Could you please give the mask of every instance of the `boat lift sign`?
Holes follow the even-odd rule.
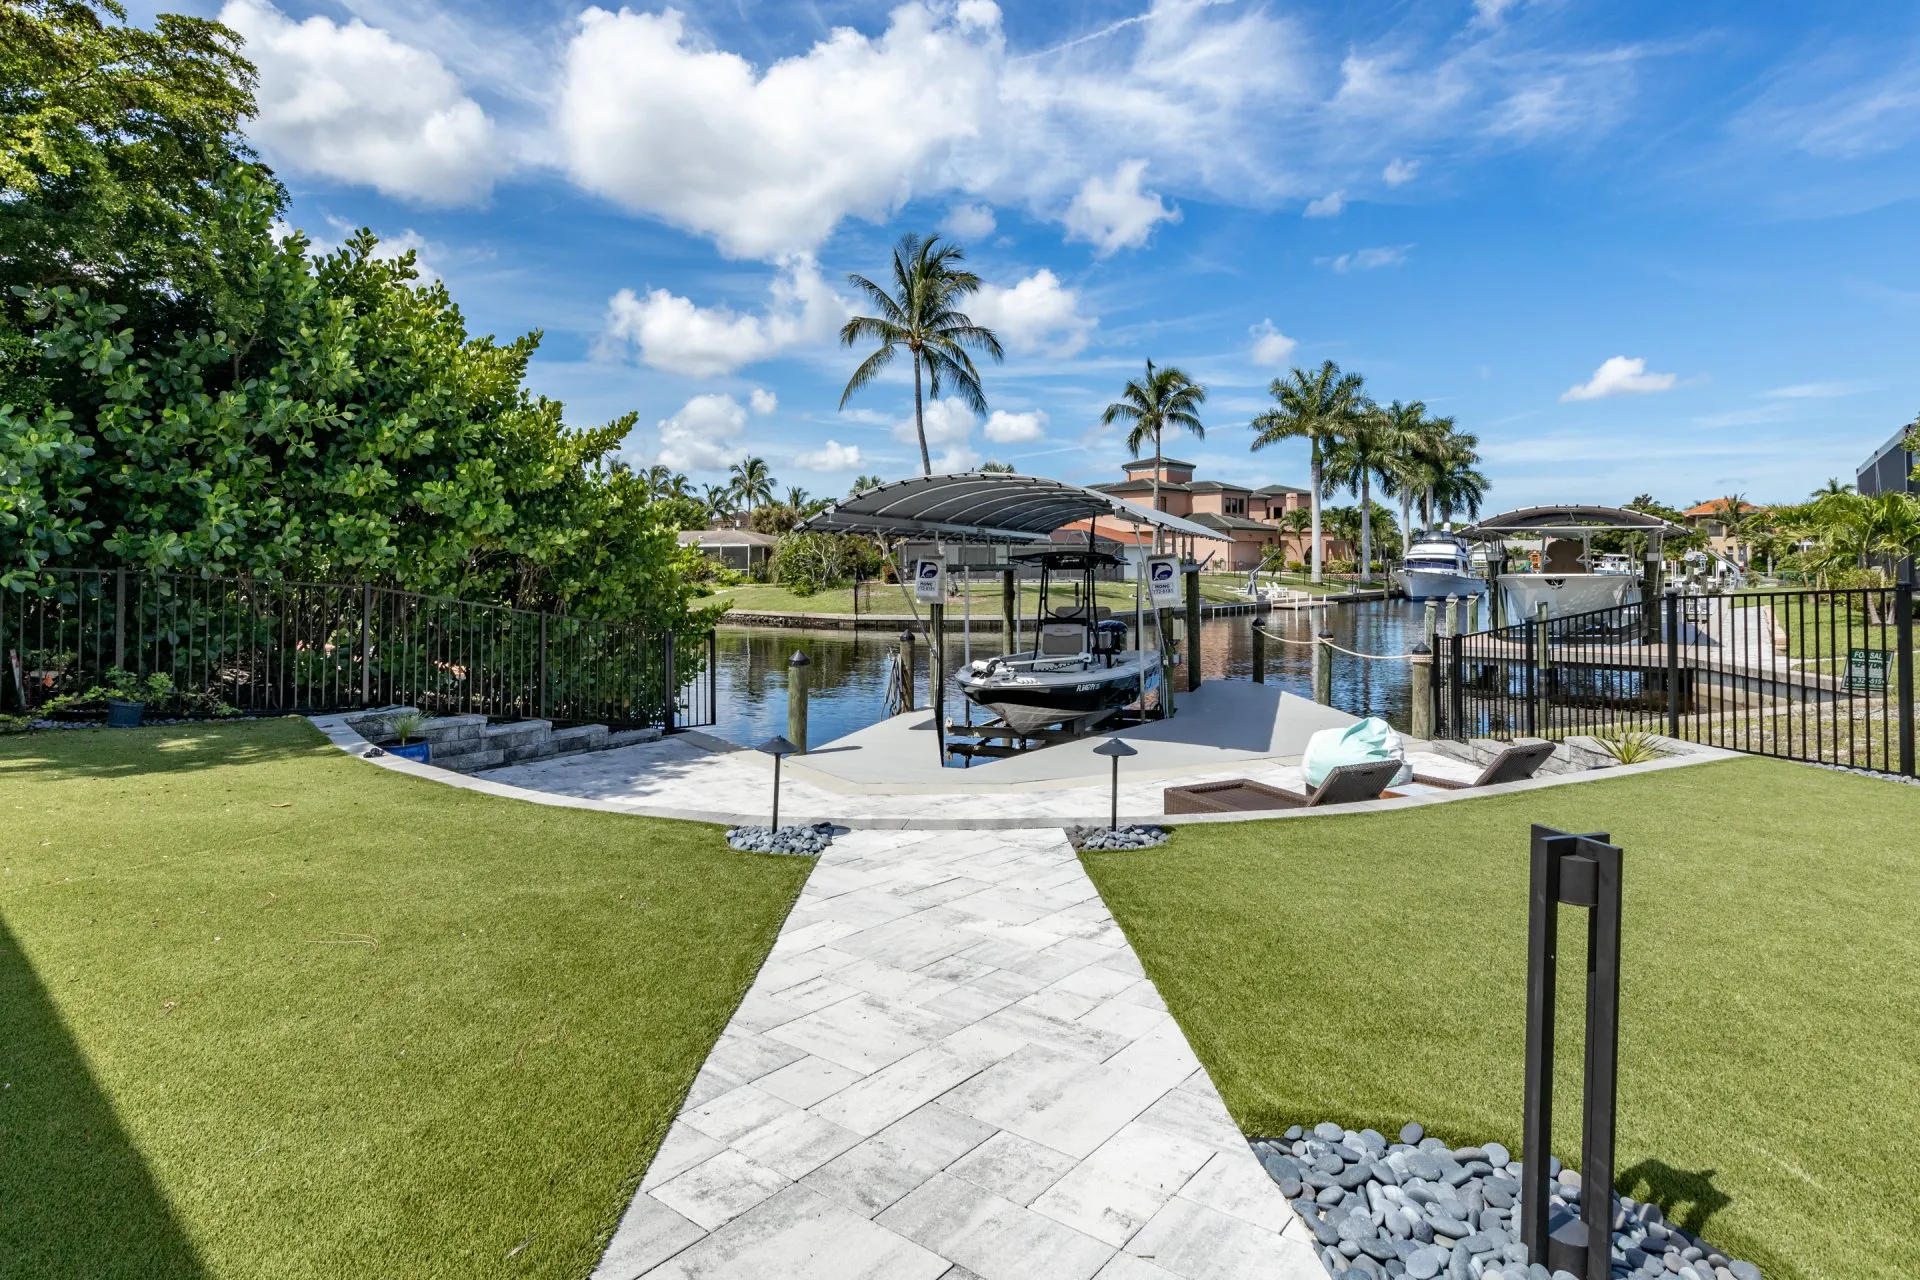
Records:
[[[1181,597],[1177,557],[1152,557],[1147,562],[1150,603],[1154,608],[1178,608],[1181,604]]]
[[[916,601],[923,604],[943,604],[945,600],[945,558],[923,558],[915,563],[914,584]]]

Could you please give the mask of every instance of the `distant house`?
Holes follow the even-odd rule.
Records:
[[[1709,547],[1714,553],[1744,568],[1746,547],[1730,536],[1723,518],[1726,499],[1717,499],[1698,504],[1680,513],[1682,521],[1689,529],[1701,530],[1706,534]],[[1739,512],[1743,516],[1766,510],[1762,505],[1739,501]]]
[[[704,555],[719,562],[725,568],[749,572],[765,566],[778,539],[772,536],[748,530],[734,529],[683,530],[677,535],[680,546],[697,546]]]
[[[1256,488],[1215,480],[1194,480],[1195,463],[1163,457],[1158,462],[1160,510],[1212,529],[1231,540],[1229,544],[1209,544],[1183,549],[1204,559],[1212,555],[1214,568],[1243,572],[1258,567],[1273,548],[1282,548],[1286,560],[1307,560],[1310,535],[1291,532],[1282,525],[1288,513],[1310,506],[1308,489],[1277,484]],[[1124,481],[1089,486],[1149,509],[1154,505],[1155,459],[1134,459],[1123,464]],[[1109,520],[1100,524],[1099,533],[1131,544],[1133,537],[1129,527]],[[1328,560],[1352,554],[1343,541],[1323,534],[1323,554]]]

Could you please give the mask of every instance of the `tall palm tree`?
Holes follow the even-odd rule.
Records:
[[[730,467],[731,486],[740,500],[744,501],[749,517],[757,504],[772,501],[775,481],[765,460],[756,456],[751,456]]]
[[[1398,500],[1400,513],[1398,522],[1402,544],[1401,555],[1403,560],[1409,551],[1412,528],[1412,508],[1417,496],[1425,493],[1428,475],[1427,458],[1431,438],[1438,432],[1438,424],[1449,420],[1427,418],[1425,404],[1418,400],[1410,402],[1395,401],[1379,411],[1394,423],[1397,442],[1382,475],[1383,493]]]
[[[1017,471],[1013,464],[1005,462],[990,460],[982,463],[977,470],[984,474],[1013,474]]]
[[[1477,518],[1482,500],[1490,487],[1490,481],[1476,469],[1477,457],[1469,447],[1463,454],[1452,457],[1436,475],[1431,489],[1433,504],[1441,512],[1443,521],[1451,522],[1457,513],[1464,513],[1469,519]],[[1457,437],[1468,442],[1475,441],[1471,434]]]
[[[1320,583],[1323,573],[1321,501],[1327,448],[1345,435],[1367,406],[1360,374],[1342,373],[1332,361],[1327,361],[1312,374],[1295,366],[1287,377],[1273,379],[1269,390],[1277,404],[1254,418],[1251,424],[1256,436],[1251,447],[1256,450],[1287,439],[1304,439],[1310,441],[1311,581]]]
[[[1376,478],[1389,485],[1393,483],[1393,467],[1405,444],[1405,434],[1402,424],[1406,408],[1397,401],[1388,409],[1374,408],[1357,416],[1345,435],[1334,442],[1328,453],[1325,481],[1329,494],[1336,488],[1346,487],[1358,500],[1360,531],[1360,583],[1371,584],[1373,504],[1371,485]],[[1416,421],[1424,406],[1413,414]]]
[[[1143,445],[1150,440],[1153,446],[1153,509],[1159,511],[1163,434],[1168,429],[1185,430],[1203,440],[1205,431],[1196,412],[1206,398],[1206,390],[1177,367],[1158,368],[1148,359],[1144,378],[1129,380],[1122,391],[1122,399],[1108,405],[1101,418],[1103,426],[1125,421],[1130,427],[1125,446],[1135,458],[1141,455]],[[1160,531],[1156,525],[1155,548],[1159,547]]]
[[[729,519],[734,515],[736,498],[734,486],[730,484],[706,484],[703,488],[700,500],[705,507],[710,525]]]
[[[902,347],[910,353],[913,362],[915,423],[925,476],[932,473],[924,426],[923,375],[927,394],[937,399],[946,383],[977,413],[987,412],[986,400],[969,349],[985,352],[998,361],[1004,358],[1002,347],[991,330],[977,325],[954,305],[981,287],[977,274],[956,267],[965,254],[959,246],[909,233],[893,249],[893,293],[860,274],[851,274],[848,281],[874,305],[878,315],[853,317],[841,328],[841,342],[849,348],[865,340],[880,344],[853,372],[839,402],[843,409],[852,395],[887,368]]]
[[[849,498],[869,489],[880,487],[884,482],[881,477],[874,475],[860,475],[855,478],[849,490]]]
[[[1824,484],[1812,491],[1810,497],[1814,500],[1834,495],[1854,493],[1854,485],[1842,483],[1837,477],[1830,477]]]
[[[808,490],[799,486],[790,486],[785,497],[785,504],[796,511],[803,511],[809,506],[811,499]]]

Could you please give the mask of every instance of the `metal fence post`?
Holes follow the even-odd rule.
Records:
[[[670,629],[664,635],[664,681],[665,691],[663,717],[663,731],[667,733],[675,732],[678,686],[676,667],[676,636]]]
[[[370,649],[371,627],[371,585],[363,585],[362,611],[360,633],[360,659],[361,665],[360,704],[364,709],[370,702],[371,654]]]
[[[1525,681],[1525,720],[1527,736],[1537,736],[1537,725],[1536,720],[1538,708],[1537,692],[1540,682],[1539,659],[1539,644],[1536,637],[1537,620],[1529,619],[1524,623],[1526,652]]]
[[[1455,740],[1465,742],[1469,736],[1466,730],[1466,694],[1464,678],[1463,647],[1463,637],[1456,635],[1449,639],[1450,657],[1448,676],[1450,696],[1450,714],[1447,726],[1447,735]]]
[[[1898,711],[1898,771],[1905,776],[1916,776],[1915,729],[1916,703],[1914,684],[1913,639],[1913,560],[1909,557],[1900,563],[1894,594],[1894,615]]]
[[[543,611],[540,615],[538,668],[538,718],[546,718],[548,711],[548,615]]]
[[[116,570],[116,589],[114,659],[114,667],[124,670],[125,634],[125,602],[126,570],[123,566]]]
[[[1676,589],[1670,585],[1664,597],[1664,629],[1666,680],[1667,730],[1668,736],[1677,739],[1680,735],[1679,667],[1680,619],[1680,598]]]
[[[707,643],[707,678],[708,694],[704,724],[711,725],[717,723],[717,633],[712,627],[706,633]]]

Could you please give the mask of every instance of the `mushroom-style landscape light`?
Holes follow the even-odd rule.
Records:
[[[1094,749],[1095,754],[1107,757],[1112,760],[1112,803],[1109,828],[1117,830],[1117,795],[1119,762],[1121,758],[1137,755],[1138,751],[1118,737],[1108,737],[1102,744]]]
[[[758,746],[757,750],[773,756],[775,762],[774,769],[774,782],[770,831],[778,831],[778,807],[781,759],[786,755],[798,752],[799,748],[785,737],[776,735]]]

